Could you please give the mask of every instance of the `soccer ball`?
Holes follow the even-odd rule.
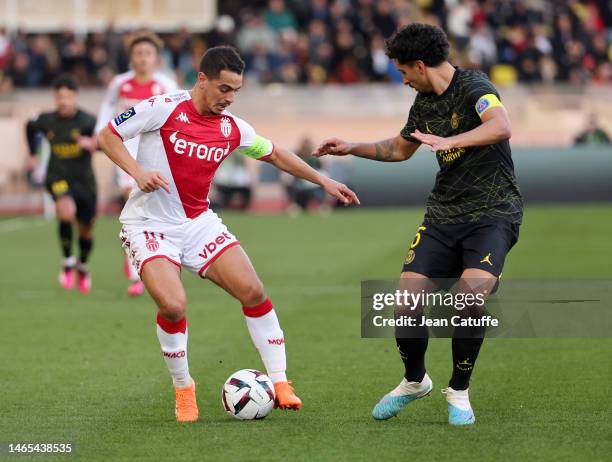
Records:
[[[244,369],[236,372],[228,378],[223,387],[221,396],[223,405],[226,412],[237,419],[244,420],[262,419],[266,417],[274,407],[275,397],[275,393],[273,384],[269,377],[261,372],[253,369]]]

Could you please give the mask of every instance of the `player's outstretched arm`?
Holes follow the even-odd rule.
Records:
[[[373,143],[351,143],[335,138],[328,139],[322,142],[320,146],[313,152],[313,156],[318,157],[329,155],[341,156],[350,154],[359,157],[386,162],[397,162],[409,159],[416,151],[421,143],[415,143],[405,140],[400,134],[394,138],[384,140]]]
[[[319,185],[329,194],[334,197],[346,206],[353,204],[359,205],[360,202],[356,194],[345,185],[335,181],[319,173],[296,155],[288,150],[281,148],[275,146],[274,151],[265,160],[280,169],[296,177],[298,177]]]
[[[430,146],[432,151],[446,150],[465,147],[489,145],[498,143],[511,137],[511,126],[507,112],[503,106],[490,108],[481,115],[482,124],[472,130],[450,137],[445,138],[429,134],[423,133],[417,130],[411,136]]]
[[[135,159],[128,152],[120,138],[110,130],[108,126],[100,131],[97,138],[98,144],[103,151],[111,160],[132,177],[143,192],[148,193],[155,191],[161,188],[170,193],[169,182],[158,172],[148,172],[142,169]]]

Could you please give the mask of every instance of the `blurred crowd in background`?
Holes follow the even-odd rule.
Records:
[[[224,0],[219,2],[216,27],[207,33],[195,35],[185,28],[171,34],[160,34],[166,43],[162,53],[162,65],[175,74],[182,86],[190,86],[196,79],[194,67],[207,47],[230,43],[238,48],[247,62],[247,75],[250,80],[262,83],[318,84],[329,83],[347,84],[376,81],[401,82],[401,77],[385,55],[384,42],[399,27],[414,21],[431,23],[443,27],[452,42],[452,63],[466,67],[483,69],[497,84],[565,82],[580,84],[589,82],[612,83],[611,55],[612,22],[607,0],[413,0],[268,0],[254,1]],[[10,34],[0,28],[0,89],[47,86],[59,72],[74,73],[83,85],[102,86],[108,83],[114,74],[128,70],[129,65],[124,46],[130,33],[120,33],[110,24],[105,31],[79,35],[68,29],[60,34],[30,34],[20,31]]]

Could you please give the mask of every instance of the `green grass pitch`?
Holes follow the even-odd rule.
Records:
[[[250,255],[276,307],[286,335],[289,373],[305,405],[300,412],[274,411],[265,421],[239,422],[226,415],[220,402],[220,387],[228,375],[239,368],[262,368],[248,334],[239,304],[209,282],[184,273],[188,297],[190,371],[197,381],[201,420],[195,424],[176,424],[173,412],[173,390],[155,336],[155,308],[148,296],[129,300],[122,274],[117,219],[101,218],[97,225],[97,238],[92,260],[93,290],[89,296],[61,291],[56,282],[59,259],[55,225],[36,218],[0,221],[2,260],[0,338],[0,442],[74,442],[77,460],[497,460],[608,460],[612,452],[611,417],[612,339],[494,339],[486,340],[469,389],[478,422],[471,428],[448,427],[445,400],[439,389],[446,386],[451,367],[449,339],[431,340],[426,363],[435,385],[433,395],[410,405],[398,418],[378,423],[369,416],[373,405],[402,378],[402,365],[391,339],[360,339],[359,281],[365,278],[395,278],[423,213],[416,209],[381,209],[343,212],[328,216],[265,216],[221,214]],[[505,277],[612,277],[612,206],[566,206],[529,207],[518,244],[507,259]]]

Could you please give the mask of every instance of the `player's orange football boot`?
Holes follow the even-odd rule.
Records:
[[[299,397],[296,396],[293,389],[291,385],[291,381],[282,381],[274,384],[275,391],[276,395],[275,406],[276,408],[285,409],[293,409],[298,410],[302,407],[302,402]]]
[[[195,383],[194,381],[190,387],[175,387],[176,404],[175,409],[176,420],[179,422],[193,422],[198,420],[198,410],[195,391]]]

